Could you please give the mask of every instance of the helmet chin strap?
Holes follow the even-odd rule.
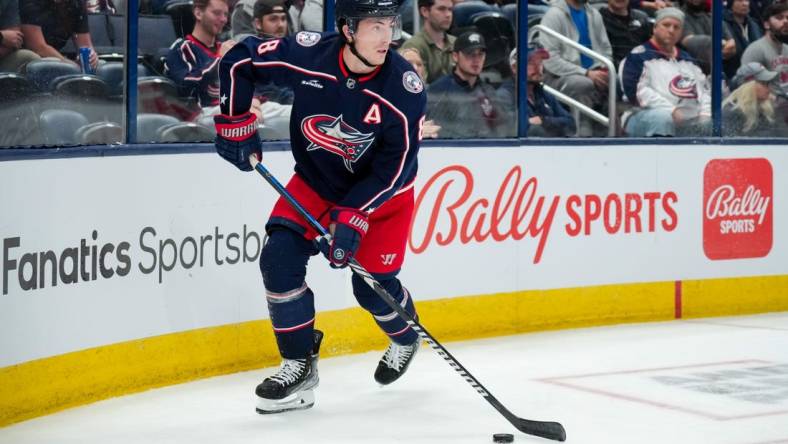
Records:
[[[363,56],[359,53],[355,47],[355,44],[353,39],[351,38],[348,44],[349,47],[354,56],[355,56],[365,65],[370,68],[376,68],[381,65],[376,65],[371,63]]]

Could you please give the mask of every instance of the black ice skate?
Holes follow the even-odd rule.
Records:
[[[261,414],[269,414],[309,408],[313,406],[315,401],[313,391],[319,382],[317,365],[320,345],[324,334],[318,330],[314,330],[314,346],[311,356],[307,358],[294,360],[284,359],[283,360],[277,373],[267,378],[256,387],[257,404],[256,411]]]
[[[392,341],[378,364],[374,377],[377,382],[382,385],[387,385],[393,382],[402,376],[406,371],[412,360],[419,348],[421,339],[417,339],[413,344],[407,345],[401,345]]]

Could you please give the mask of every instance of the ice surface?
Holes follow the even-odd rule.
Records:
[[[788,312],[754,316],[704,319],[547,332],[483,340],[443,344],[514,414],[529,419],[552,420],[563,422],[570,443],[597,444],[698,443],[729,444],[788,444]],[[254,413],[254,386],[274,368],[212,378],[95,403],[0,429],[0,443],[26,444],[219,443],[409,443],[490,443],[493,433],[515,433],[515,443],[549,441],[519,433],[427,346],[422,348],[405,377],[383,389],[371,377],[381,352],[320,360],[321,385],[316,392],[317,403],[311,410],[264,416]]]

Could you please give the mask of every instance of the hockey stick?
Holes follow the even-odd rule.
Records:
[[[416,320],[382,287],[378,281],[352,257],[349,262],[350,268],[370,286],[383,300],[390,307],[425,341],[484,398],[517,429],[524,433],[558,441],[565,441],[567,435],[561,423],[530,420],[517,417],[504,406],[468,371]],[[272,174],[252,154],[249,161],[255,169],[322,237],[330,236],[325,228],[312,216],[307,212]]]

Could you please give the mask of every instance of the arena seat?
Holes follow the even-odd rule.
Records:
[[[214,130],[208,128],[193,122],[178,122],[160,127],[158,133],[158,139],[162,142],[213,142],[215,135]]]
[[[89,145],[108,144],[115,144],[123,142],[124,134],[123,128],[116,123],[110,122],[94,122],[79,128],[75,133],[75,137],[80,143]]]
[[[0,75],[0,103],[6,103],[16,101],[30,96],[35,90],[26,77],[20,74],[8,72],[2,72]]]
[[[503,15],[508,19],[513,29],[517,29],[517,3],[511,3],[501,7],[501,11]]]
[[[79,74],[75,75],[68,75],[55,78],[52,82],[53,93],[58,96],[69,96],[83,100],[88,100],[92,98],[100,98],[107,97],[108,93],[108,86],[102,79],[94,75]]]
[[[459,3],[454,5],[453,14],[453,20],[450,33],[455,36],[459,34],[460,30],[472,26],[473,19],[476,14],[498,10],[494,7],[484,2],[476,0],[472,0]]]
[[[514,30],[510,22],[502,13],[495,11],[489,11],[475,14],[472,23],[472,24],[484,37],[487,47],[487,54],[485,62],[485,67],[495,66],[505,62],[508,67],[508,57],[509,53],[515,44],[515,35]]]
[[[42,59],[28,63],[26,67],[26,76],[32,85],[42,92],[51,92],[53,88],[53,80],[61,76],[77,74],[81,74],[80,68],[75,64],[59,60]]]
[[[167,115],[162,114],[142,113],[137,116],[137,141],[141,143],[152,142],[159,142],[159,130],[166,125],[174,124],[179,122],[177,118]]]
[[[107,84],[109,96],[115,98],[122,98],[123,92],[125,66],[124,66],[123,62],[108,62],[100,65],[97,70],[96,75],[100,78]],[[137,74],[138,80],[148,76],[148,70],[143,64],[137,64]]]
[[[173,0],[167,2],[164,7],[166,14],[171,17],[176,35],[181,38],[192,32],[195,22],[193,11],[193,0]]]
[[[45,144],[50,145],[71,145],[79,143],[76,137],[77,129],[88,124],[87,118],[82,114],[73,110],[63,109],[48,109],[41,113],[39,119],[39,125]]]
[[[177,40],[178,36],[173,19],[168,15],[145,15],[139,17],[139,53],[153,57],[156,61],[165,56],[173,42]],[[191,33],[192,27],[189,28],[186,33]],[[192,26],[194,23],[192,18]],[[191,9],[189,9],[191,15]]]

